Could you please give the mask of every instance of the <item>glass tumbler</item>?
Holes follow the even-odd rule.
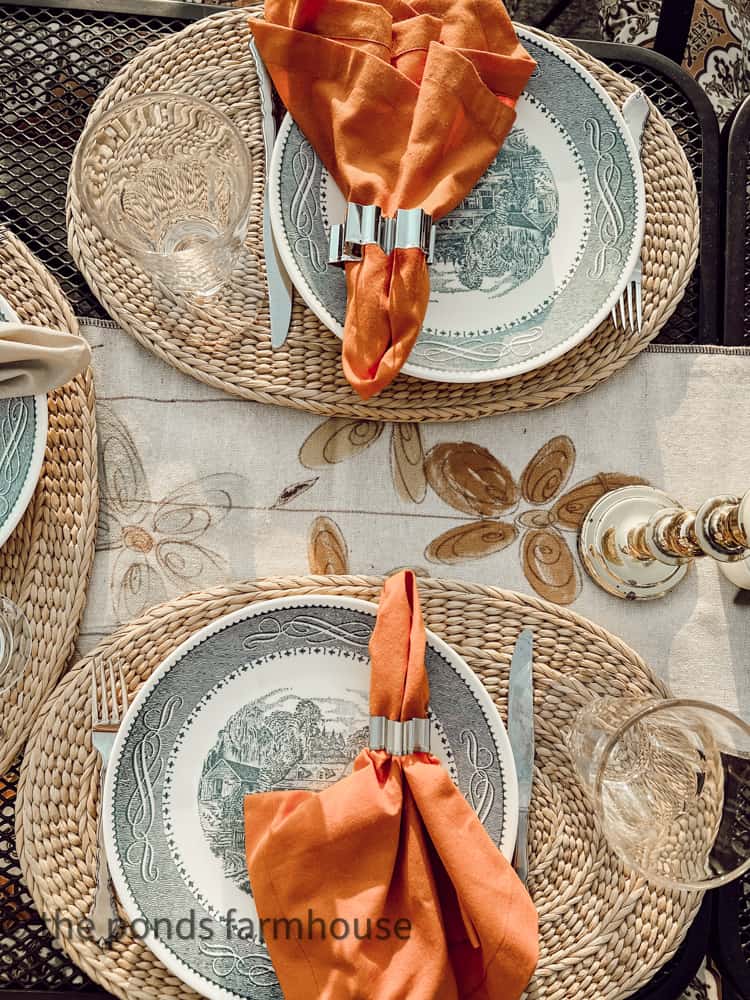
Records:
[[[16,604],[4,597],[0,597],[0,693],[7,691],[20,681],[31,658],[31,630],[27,618]]]
[[[208,297],[217,291],[228,278],[241,252],[249,220],[252,185],[252,159],[242,136],[228,118],[205,101],[181,94],[154,93],[120,102],[113,109],[89,123],[78,145],[73,170],[83,209],[99,230],[132,257],[150,277],[160,279],[172,292]]]
[[[580,710],[566,738],[577,772],[590,797],[609,846],[632,868],[656,884],[675,889],[701,890],[725,884],[750,868],[750,727],[728,711],[697,700],[599,698]]]

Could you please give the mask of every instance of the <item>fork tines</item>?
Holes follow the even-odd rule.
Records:
[[[614,326],[634,334],[640,334],[642,330],[642,290],[640,277],[628,282],[619,299],[611,311],[611,316]]]

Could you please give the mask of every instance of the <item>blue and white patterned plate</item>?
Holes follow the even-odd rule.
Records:
[[[0,399],[0,546],[6,542],[23,515],[32,497],[43,466],[47,434],[47,397],[43,395]],[[0,295],[0,332],[4,323],[19,323],[19,318],[6,299]]]
[[[193,636],[162,663],[140,690],[118,734],[107,775],[104,808],[107,854],[117,894],[134,928],[169,969],[203,996],[220,1000],[269,1000],[283,996],[259,930],[247,874],[244,849],[243,801],[246,794],[271,789],[320,789],[346,775],[368,738],[369,643],[377,607],[354,599],[314,596],[259,603],[225,617]],[[437,753],[501,850],[511,858],[517,828],[517,786],[512,754],[503,724],[487,692],[465,663],[442,640],[428,633],[427,666],[431,690],[431,710]]]
[[[423,328],[403,372],[419,378],[453,382],[478,382],[506,378],[540,367],[567,352],[599,326],[621,294],[641,249],[645,226],[645,193],[638,151],[618,109],[597,81],[557,46],[519,28],[520,37],[538,65],[517,107],[517,120],[497,158],[467,198],[437,226],[436,260],[430,268],[431,296]],[[270,172],[270,204],[274,233],[283,261],[305,302],[328,327],[341,337],[346,307],[344,271],[327,265],[329,226],[344,219],[344,197],[289,114],[279,132]]]

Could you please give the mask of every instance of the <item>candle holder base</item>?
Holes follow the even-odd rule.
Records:
[[[733,583],[738,589],[750,590],[750,557],[744,560],[729,562],[719,562],[719,568],[723,575]]]
[[[603,496],[592,506],[583,523],[579,537],[579,552],[586,570],[596,583],[613,595],[630,600],[648,600],[663,596],[680,583],[688,571],[689,563],[673,561],[669,563],[636,556],[632,548],[632,533],[659,512],[679,508],[679,504],[663,492],[648,486],[636,485],[615,490]]]

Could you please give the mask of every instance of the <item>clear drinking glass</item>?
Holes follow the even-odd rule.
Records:
[[[598,698],[581,710],[566,738],[577,772],[590,796],[609,846],[631,867],[657,884],[678,889],[705,889],[725,884],[750,868],[750,726],[720,707],[693,700]]]
[[[90,122],[81,139],[74,162],[76,185],[85,212],[100,231],[132,256],[149,276],[158,278],[172,291],[203,296],[214,294],[228,278],[241,252],[248,225],[252,184],[252,160],[244,140],[230,120],[207,102],[182,94],[155,93],[121,102],[114,109]]]
[[[9,690],[20,681],[31,657],[31,630],[28,620],[18,606],[7,598],[0,597],[0,693]]]

